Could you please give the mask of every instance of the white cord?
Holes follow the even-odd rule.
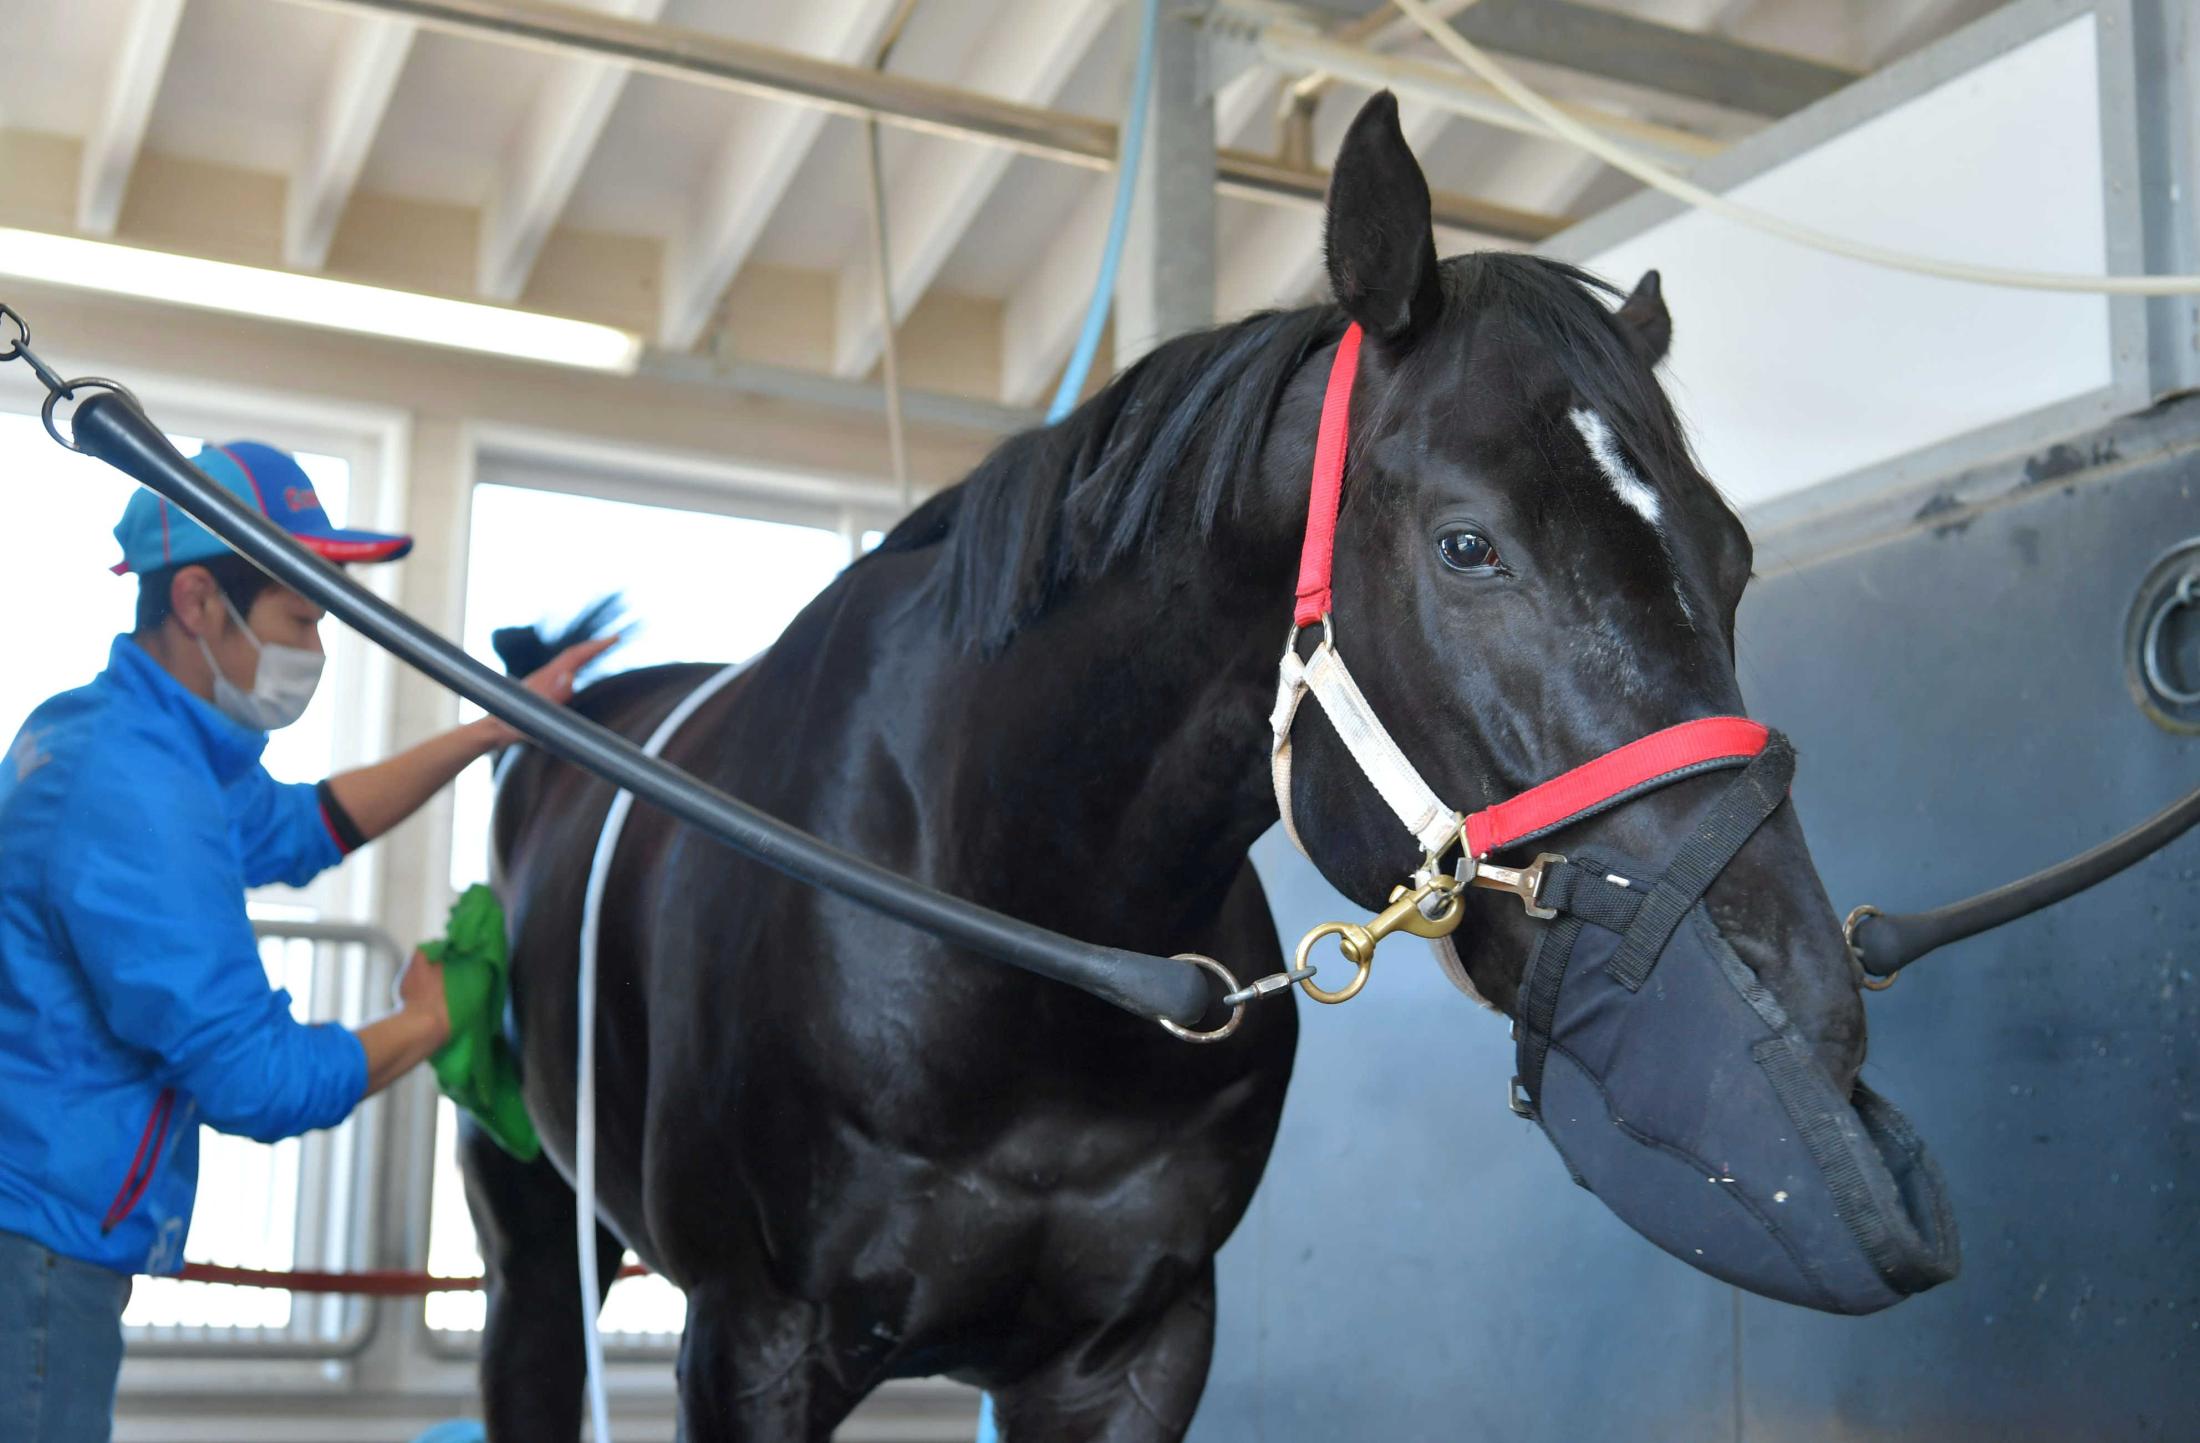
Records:
[[[886,198],[883,174],[880,125],[874,116],[865,120],[869,214],[882,332],[882,379],[884,384],[891,463],[902,514],[914,509],[911,482],[907,463],[887,228]]]
[[[1888,268],[1956,281],[2018,289],[2128,295],[2200,294],[2200,275],[2108,276],[2012,269],[1967,264],[1882,247],[1837,236],[1734,201],[1699,186],[1597,133],[1570,117],[1468,41],[1421,0],[1394,0],[1395,6],[1416,23],[1441,48],[1542,124],[1551,135],[1574,145],[1656,189],[1714,215],[1814,249]]]
[[[595,1055],[596,984],[601,907],[612,860],[634,799],[630,791],[618,790],[608,810],[593,856],[585,890],[579,941],[574,1180],[587,1393],[595,1443],[612,1443],[604,1378],[604,1362],[597,1316],[599,1309],[595,1165],[596,1153]],[[689,694],[658,725],[643,745],[644,754],[655,758],[691,715],[750,664],[746,661],[722,668]]]

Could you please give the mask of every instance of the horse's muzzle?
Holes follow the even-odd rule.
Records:
[[[1778,740],[1694,827],[1662,877],[1617,858],[1574,857],[1552,870],[1541,899],[1559,913],[1538,944],[1519,992],[1514,1109],[1539,1121],[1577,1180],[1643,1236],[1694,1267],[1764,1296],[1836,1313],[1871,1313],[1956,1275],[1960,1249],[1941,1174],[1899,1111],[1862,1084],[1844,1097],[1777,1000],[1727,941],[1701,900],[1703,889],[1784,797],[1793,760]]]

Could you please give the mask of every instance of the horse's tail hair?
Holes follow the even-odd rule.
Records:
[[[614,592],[595,601],[554,634],[547,634],[541,626],[525,625],[501,628],[492,633],[491,644],[509,675],[523,677],[537,671],[569,647],[598,636],[622,619],[623,595]]]

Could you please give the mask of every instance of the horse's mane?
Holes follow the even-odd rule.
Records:
[[[997,447],[963,482],[932,497],[895,527],[872,554],[942,548],[925,595],[948,634],[974,650],[994,652],[1080,582],[1099,576],[1150,542],[1168,499],[1186,492],[1198,538],[1207,540],[1236,494],[1232,482],[1255,467],[1277,404],[1306,358],[1335,343],[1347,324],[1340,306],[1329,304],[1285,312],[1266,312],[1171,340],[1148,353],[1062,421],[1014,435]],[[1626,447],[1656,476],[1687,451],[1670,408],[1601,299],[1618,291],[1585,271],[1541,257],[1493,251],[1444,262],[1445,328],[1469,314],[1508,316],[1548,347],[1581,401],[1597,410]]]

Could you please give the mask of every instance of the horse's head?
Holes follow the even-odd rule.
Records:
[[[1355,120],[1336,161],[1325,234],[1335,298],[1361,330],[1330,611],[1336,644],[1372,711],[1448,809],[1473,812],[1677,723],[1742,712],[1734,649],[1735,613],[1751,568],[1751,544],[1737,517],[1697,469],[1655,372],[1671,330],[1655,272],[1613,308],[1587,275],[1535,257],[1483,254],[1440,263],[1433,248],[1428,190],[1385,94]],[[1809,1106],[1857,1103],[1842,1125],[1890,1148],[1855,1082],[1865,1051],[1865,1021],[1852,964],[1780,777],[1747,835],[1677,931],[1748,1003],[1735,1026],[1764,1029],[1735,1042],[1731,1064],[1746,1070],[1771,1047],[1815,1075]],[[1296,724],[1290,809],[1311,858],[1342,891],[1372,908],[1421,863],[1421,847],[1371,785],[1333,724],[1304,707]],[[1627,907],[1658,883],[1738,780],[1723,768],[1644,792],[1493,861],[1525,862],[1542,849],[1597,861]],[[1468,890],[1464,923],[1449,941],[1480,994],[1525,1022],[1539,987],[1552,985],[1554,921],[1533,919],[1511,894]],[[1943,1276],[1938,1216],[1916,1222],[1926,1258],[1876,1270],[1900,1295]],[[1688,989],[1669,955],[1646,985],[1576,1006],[1676,1006]],[[1688,1165],[1717,1183],[1753,1139],[1725,1138]],[[1866,1286],[1830,1305],[1799,1284],[1797,1300],[1856,1309],[1884,1304]],[[1676,1050],[1715,1021],[1664,1014]],[[1627,1216],[1588,1161],[1552,1128],[1570,1163]],[[1627,1106],[1605,1073],[1600,1090],[1616,1135]],[[1762,1128],[1790,1135],[1791,1108],[1766,1112]],[[1571,1067],[1595,1040],[1568,1047],[1562,1017],[1558,1046]],[[1584,978],[1610,954],[1570,959]],[[1789,1190],[1766,1186],[1766,1202],[1785,1207]],[[1629,1216],[1676,1253],[1689,1251]]]

